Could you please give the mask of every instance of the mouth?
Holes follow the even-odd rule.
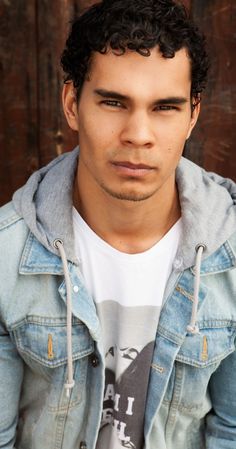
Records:
[[[111,163],[113,167],[116,171],[118,173],[121,175],[132,177],[141,177],[151,173],[154,169],[154,167],[141,163],[136,164],[128,161],[116,161]]]

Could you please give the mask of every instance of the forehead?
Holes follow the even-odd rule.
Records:
[[[163,95],[183,95],[190,94],[191,82],[191,69],[190,58],[188,57],[187,50],[183,48],[177,52],[173,58],[164,58],[157,47],[151,50],[150,56],[143,56],[136,52],[127,50],[123,55],[116,55],[110,50],[105,54],[101,54],[97,52],[93,54],[89,74],[89,81],[84,82],[90,84],[90,88],[95,88],[100,87],[110,90],[114,90],[130,96],[144,93],[147,95],[156,95],[158,92]]]

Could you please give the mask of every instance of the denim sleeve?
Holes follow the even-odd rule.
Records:
[[[219,367],[210,380],[210,394],[212,402],[212,411],[207,417],[206,449],[236,449],[236,350],[232,354],[222,361]]]
[[[0,322],[0,449],[14,449],[16,429],[18,418],[18,411],[21,388],[23,376],[23,362],[18,353],[6,330]]]

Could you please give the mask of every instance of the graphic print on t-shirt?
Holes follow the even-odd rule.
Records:
[[[145,404],[147,384],[145,381],[149,379],[149,365],[153,350],[153,342],[147,345],[139,354],[135,348],[127,348],[129,352],[136,354],[136,357],[120,378],[116,381],[114,372],[106,367],[105,379],[105,390],[103,408],[103,412],[101,424],[101,433],[106,425],[113,425],[116,435],[121,447],[130,448],[141,448],[143,444],[143,409]],[[144,377],[141,378],[139,374],[143,367],[148,368],[143,373]],[[110,348],[110,353],[115,353],[115,348]],[[134,376],[137,376],[135,383]]]
[[[101,449],[105,447],[116,449],[121,448],[142,449],[143,445],[143,430],[145,406],[149,377],[150,368],[153,352],[154,340],[159,311],[158,307],[149,306],[143,307],[124,307],[113,301],[108,301],[98,304],[99,311],[98,312],[103,322],[109,323],[106,333],[109,337],[104,339],[105,361],[106,365],[103,410],[100,431],[96,448]],[[114,342],[118,336],[119,344],[109,345],[109,340],[112,341],[112,334],[120,334],[114,338]],[[127,345],[128,340],[131,344]],[[120,318],[117,321],[115,317]]]

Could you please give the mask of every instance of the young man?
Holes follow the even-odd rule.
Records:
[[[23,188],[16,192],[11,203],[2,208],[0,216],[1,273],[0,292],[1,325],[0,368],[0,447],[6,449],[118,449],[123,447],[141,449],[236,449],[236,269],[236,231],[235,184],[210,174],[181,157],[184,145],[197,121],[200,107],[200,95],[205,85],[208,63],[202,36],[189,20],[183,7],[170,0],[105,0],[90,9],[74,23],[62,59],[66,80],[63,91],[64,111],[70,127],[79,133],[79,149],[60,157],[34,174]]]

